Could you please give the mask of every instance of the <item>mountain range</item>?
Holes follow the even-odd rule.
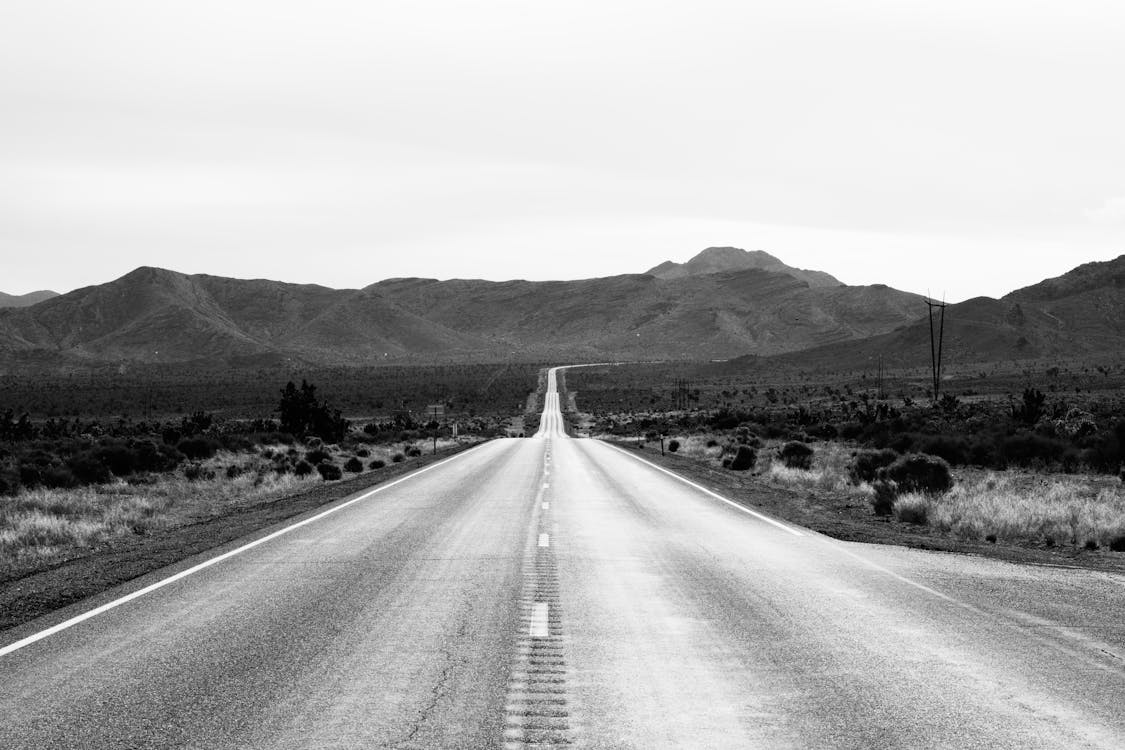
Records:
[[[48,290],[41,290],[21,295],[13,295],[0,292],[0,308],[12,308],[27,307],[60,295],[56,292]]]
[[[1064,357],[1102,356],[1125,353],[1125,254],[1111,261],[1086,263],[1060,276],[1012,292],[999,299],[979,297],[945,307],[943,361],[953,364]],[[777,363],[843,369],[866,367],[881,357],[888,367],[930,365],[930,321],[924,307],[922,317],[893,331],[845,344],[836,343],[778,357]],[[935,331],[941,327],[940,310],[935,309]]]
[[[322,365],[502,360],[713,359],[751,355],[833,366],[865,362],[875,355],[915,365],[930,355],[924,298],[882,285],[848,286],[822,272],[792,268],[767,253],[710,247],[685,263],[665,262],[645,273],[571,281],[388,279],[360,289],[338,289],[265,280],[243,280],[141,267],[118,279],[50,298],[28,307],[0,310],[0,370],[94,366],[117,363],[211,363],[219,366],[283,361]],[[946,349],[963,358],[1029,357],[1125,347],[1125,258],[1093,264],[998,299],[980,298],[948,307]]]

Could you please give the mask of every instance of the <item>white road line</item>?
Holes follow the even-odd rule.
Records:
[[[542,504],[542,508],[545,510],[549,509],[550,505],[550,503],[546,501],[545,500]]]
[[[379,486],[359,496],[316,515],[294,523],[263,537],[210,559],[114,600],[10,644],[0,648],[0,657],[4,656],[124,604],[153,592],[214,565],[330,515],[392,487],[468,454],[481,446],[477,446],[413,472],[393,481]]]
[[[529,632],[530,637],[535,638],[545,638],[549,636],[549,603],[545,602],[536,602],[534,604]]]
[[[719,500],[734,508],[797,537],[803,537],[804,534],[776,520],[748,508],[724,497],[704,487],[681,476],[634,454],[611,444],[599,441],[603,444],[651,467],[714,498]]]
[[[538,540],[538,546],[542,548],[549,547],[549,535],[545,533],[540,533]]]

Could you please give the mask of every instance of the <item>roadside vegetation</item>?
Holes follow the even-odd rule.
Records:
[[[581,413],[572,418],[578,431],[647,450],[661,450],[693,460],[713,470],[751,477],[758,483],[794,491],[826,513],[866,518],[873,528],[899,528],[953,539],[1057,549],[1125,552],[1125,400],[1120,389],[1125,369],[1113,366],[1023,368],[1023,385],[1005,393],[985,376],[973,381],[977,388],[948,393],[934,404],[920,392],[889,396],[886,381],[877,389],[864,379],[820,385],[794,377],[783,386],[763,382],[750,370],[742,383],[732,382],[726,363],[723,377],[708,381],[701,375],[718,371],[693,365],[698,380],[686,393],[680,378],[670,378],[663,394],[634,367],[576,370],[569,374]],[[646,402],[648,408],[617,410],[606,405]],[[993,379],[1010,387],[1019,379],[1006,371]],[[912,378],[898,373],[898,389],[906,390]]]
[[[396,407],[366,418],[350,418],[308,380],[272,387],[272,414],[254,417],[225,417],[209,411],[195,411],[182,416],[145,419],[126,417],[50,417],[0,408],[0,578],[83,553],[118,538],[143,536],[217,517],[234,509],[279,500],[322,484],[365,475],[373,477],[436,451],[441,452],[513,432],[537,378],[533,371],[517,389],[508,366],[468,369],[480,377],[467,387],[462,368],[429,368],[451,376],[440,400],[445,414],[437,420],[424,409],[402,408],[407,399],[395,397]],[[511,391],[500,398],[497,387]],[[440,390],[431,384],[425,392]]]

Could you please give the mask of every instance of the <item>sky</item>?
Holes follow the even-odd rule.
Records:
[[[879,283],[957,301],[979,295],[998,296],[1087,262],[1125,255],[1125,4],[1115,0],[861,0],[687,1],[631,0],[388,2],[5,0],[0,37],[0,292],[23,293],[48,287],[60,292],[113,279],[139,266],[355,288],[389,277],[573,279],[643,271],[665,260],[685,261],[708,245],[769,251],[791,265],[827,271],[849,284]]]

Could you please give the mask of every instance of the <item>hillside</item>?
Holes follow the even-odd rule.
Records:
[[[756,269],[786,274],[806,283],[812,288],[844,286],[841,282],[825,272],[800,269],[789,266],[777,258],[763,251],[747,251],[732,247],[709,247],[702,251],[685,263],[666,261],[651,269],[645,273],[663,279],[673,279],[724,272]]]
[[[0,308],[16,308],[27,307],[52,298],[59,296],[56,292],[48,290],[42,290],[20,295],[12,295],[0,292]]]
[[[980,297],[947,307],[943,361],[949,364],[1125,353],[1125,255],[1110,261],[1084,264],[1065,274],[1013,292],[1000,299]],[[774,358],[773,363],[803,367],[862,368],[882,357],[889,367],[928,365],[931,359],[929,325],[923,307],[923,317],[895,331],[846,345],[830,345]]]
[[[505,359],[578,359],[725,358],[747,353],[773,354],[884,333],[916,317],[920,298],[885,287],[820,286],[815,288],[789,274],[753,269],[663,279],[642,274],[595,279],[552,282],[408,279],[390,279],[356,291],[262,280],[241,280],[143,267],[107,284],[83,288],[28,308],[0,310],[0,351],[11,368],[127,362],[177,362],[300,361],[319,364],[368,364],[378,361],[475,361]]]

